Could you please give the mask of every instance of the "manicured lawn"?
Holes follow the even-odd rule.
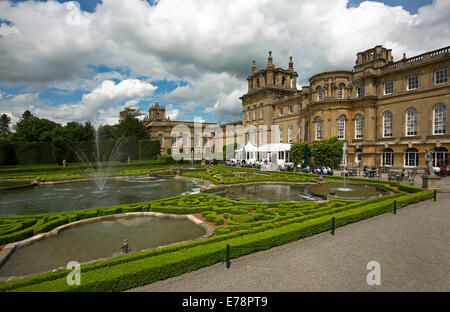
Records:
[[[6,166],[0,166],[0,178],[5,179],[34,178],[40,177],[42,181],[54,181],[78,179],[90,178],[92,176],[91,168],[87,165],[83,163],[70,163],[64,168],[56,164],[34,165]],[[175,164],[171,165],[159,160],[148,160],[144,161],[133,161],[131,164],[119,162],[113,162],[111,168],[107,171],[109,176],[134,176],[145,175],[148,170],[157,170],[168,169],[172,166],[177,167],[181,167],[190,166],[190,164]],[[93,168],[92,169],[97,170],[97,164],[92,163]],[[107,167],[107,163],[103,163],[103,167]]]

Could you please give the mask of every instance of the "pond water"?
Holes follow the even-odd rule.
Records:
[[[326,197],[329,193],[331,189],[335,189],[336,195],[340,197],[350,198],[354,198],[369,197],[378,195],[382,194],[383,195],[389,191],[381,187],[377,187],[373,185],[361,184],[347,183],[345,189],[343,183],[323,183],[321,184],[316,184],[310,186],[311,191],[315,194],[321,195]]]
[[[154,217],[136,217],[132,218],[124,218],[108,221],[102,221],[79,226],[62,231],[56,236],[44,239],[30,245],[18,248],[14,251],[9,259],[0,270],[0,277],[18,276],[43,272],[65,266],[71,261],[86,262],[104,257],[117,256],[122,254],[121,248],[123,241],[127,239],[132,252],[196,238],[204,234],[204,230],[187,220],[158,219]]]
[[[13,215],[35,214],[85,209],[123,204],[135,203],[179,195],[187,193],[199,191],[200,185],[196,182],[189,181],[181,179],[153,177],[134,177],[123,180],[108,180],[102,192],[99,190],[94,182],[81,182],[60,184],[39,186],[28,188],[6,191],[0,191],[0,216]]]
[[[293,185],[279,184],[258,184],[256,185],[242,185],[227,187],[217,190],[212,191],[212,193],[228,199],[250,202],[278,202],[301,201],[322,201],[322,198],[314,196],[310,193],[307,185],[299,185],[291,184]]]

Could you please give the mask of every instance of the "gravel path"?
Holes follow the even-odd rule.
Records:
[[[429,200],[398,210],[397,215],[388,213],[339,228],[334,236],[324,233],[302,240],[232,260],[231,267],[227,270],[223,262],[196,271],[138,288],[131,291],[187,291],[191,292],[232,291],[408,291],[450,291],[450,192],[438,193],[438,201]],[[379,261],[381,268],[381,285],[369,286],[365,280],[369,272],[366,268],[369,261]],[[443,181],[443,190],[450,190],[450,177]]]

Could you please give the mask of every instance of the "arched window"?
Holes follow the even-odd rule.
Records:
[[[355,152],[355,163],[358,164],[362,163],[362,151],[361,149],[357,149]]]
[[[382,152],[382,165],[385,166],[392,166],[393,164],[393,150],[390,148],[384,148]]]
[[[264,117],[264,115],[263,104],[260,104],[260,119],[263,119]]]
[[[345,139],[345,122],[346,118],[345,115],[340,115],[338,118],[338,130],[337,128],[338,135],[338,139]]]
[[[388,111],[386,111],[383,115],[383,137],[389,138],[387,137],[392,137],[392,112]]]
[[[322,119],[320,117],[316,117],[315,119],[316,135],[316,140],[321,140],[322,138]]]
[[[355,117],[355,138],[358,139],[362,139],[363,137],[363,117],[361,114],[357,114]]]
[[[449,162],[448,161],[448,150],[445,148],[441,147],[437,147],[432,150],[433,164],[433,166],[438,167],[444,167],[448,166]]]
[[[433,121],[434,119],[433,128],[433,134],[437,135],[446,133],[446,106],[443,104],[439,104],[434,107],[434,112]]]
[[[409,108],[406,113],[406,135],[409,136],[413,136],[417,135],[417,112],[416,108]]]
[[[343,99],[344,97],[344,84],[343,86],[342,84],[338,86],[338,94],[337,92],[338,99]]]
[[[404,165],[410,167],[414,167],[418,166],[418,150],[415,148],[410,148],[406,149],[404,157],[405,162]]]
[[[321,87],[318,87],[317,90],[318,101],[322,101],[323,97],[323,91]]]
[[[160,144],[160,148],[163,148],[163,135],[162,134],[158,134],[157,138]]]

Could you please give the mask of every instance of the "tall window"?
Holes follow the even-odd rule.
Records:
[[[293,141],[293,132],[292,125],[289,125],[288,128],[288,143],[292,143]]]
[[[260,108],[260,119],[263,119],[264,117],[263,103],[262,105],[261,103]]]
[[[321,87],[318,87],[317,92],[318,97],[318,101],[322,101],[323,97],[323,91]]]
[[[415,108],[411,108],[407,110],[406,117],[406,135],[409,136],[413,136],[417,135],[417,111]]]
[[[435,74],[435,84],[447,83],[448,81],[448,70],[446,67],[445,69],[441,69],[436,71]]]
[[[281,125],[279,128],[280,142],[281,143],[283,143],[283,128]]]
[[[293,114],[293,105],[289,105],[289,114]]]
[[[344,87],[343,85],[339,85],[338,88],[338,99],[343,99],[344,97]]]
[[[363,137],[363,116],[360,114],[359,114],[355,116],[355,138],[358,139],[362,139]]]
[[[432,158],[433,156],[433,166],[438,167],[444,167],[448,166],[449,162],[448,161],[448,151],[447,149],[442,147],[438,147],[433,149]]]
[[[200,147],[200,136],[199,134],[195,134],[194,137],[194,147]]]
[[[302,126],[302,122],[300,122],[299,125],[299,134],[298,141],[301,141],[299,142],[303,141]]]
[[[383,137],[387,138],[392,137],[392,112],[388,111],[386,111],[383,115]]]
[[[183,147],[188,147],[189,145],[188,141],[189,137],[187,134],[184,134],[183,137]]]
[[[160,144],[161,149],[163,146],[163,135],[162,134],[158,134],[158,136],[157,137]]]
[[[279,116],[283,116],[283,107],[280,107],[279,110]]]
[[[394,93],[393,92],[393,82],[391,81],[392,82],[388,82],[384,83],[384,93],[385,95],[390,94]]]
[[[171,137],[171,145],[172,147],[176,147],[177,145],[177,138],[175,134],[174,133]]]
[[[344,139],[345,137],[345,115],[340,115],[338,118],[338,139]]]
[[[360,164],[362,161],[362,151],[361,149],[357,149],[355,152],[355,163]]]
[[[257,118],[256,106],[254,106],[253,113],[253,120],[256,120]]]
[[[418,88],[418,76],[411,76],[413,77],[408,77],[408,85],[407,89],[409,90],[413,90]]]
[[[404,165],[410,167],[414,167],[418,166],[418,150],[415,148],[408,148],[405,152],[405,154],[404,158],[405,162]]]
[[[365,87],[363,86],[359,87],[357,89],[357,97],[360,98],[364,97],[365,91]]]
[[[264,139],[265,133],[264,129],[260,128],[259,135],[260,133],[260,139],[259,137],[260,145],[262,145],[264,144]]]
[[[434,113],[433,134],[437,135],[440,134],[445,134],[446,132],[446,106],[443,104],[438,104],[440,105],[436,105],[434,109]]]
[[[248,107],[247,112],[247,121],[250,121],[250,107]]]
[[[320,117],[316,117],[315,119],[316,135],[316,140],[321,140],[322,138],[322,119]]]
[[[393,150],[390,148],[385,148],[382,152],[382,165],[385,166],[392,166],[393,164]]]

